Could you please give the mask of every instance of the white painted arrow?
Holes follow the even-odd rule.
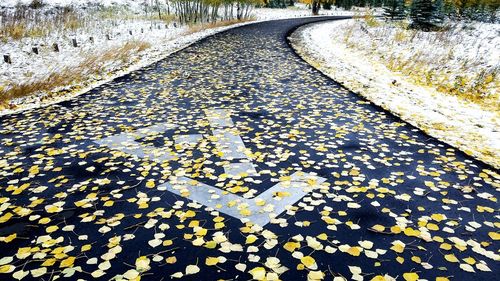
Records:
[[[312,174],[301,172],[296,172],[287,180],[278,183],[256,197],[252,198],[245,198],[213,186],[208,185],[186,177],[172,177],[169,182],[157,187],[166,190],[199,203],[245,222],[249,221],[263,227],[317,187],[327,179]],[[219,150],[223,152],[222,159],[230,162],[224,166],[226,174],[233,176],[246,173],[252,176],[260,176],[245,153],[246,149],[243,141],[234,127],[230,112],[222,109],[204,111],[213,129],[212,131],[217,140],[216,145]],[[144,137],[161,133],[176,128],[175,124],[164,123],[144,128],[132,133],[123,133],[115,135],[96,141],[96,143],[142,158],[146,158],[159,162],[175,159],[177,156],[171,149],[159,148],[142,144],[136,140]],[[194,145],[204,137],[199,134],[174,136],[174,140],[178,144]]]
[[[289,181],[279,182],[255,198],[247,199],[212,186],[184,177],[182,177],[160,186],[165,188],[169,191],[238,219],[244,222],[249,221],[259,225],[264,226],[291,206],[297,202],[310,192],[318,187],[325,179],[311,174],[300,172],[296,172],[291,176]]]

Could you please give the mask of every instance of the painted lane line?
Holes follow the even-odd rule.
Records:
[[[199,203],[208,207],[245,222],[249,221],[264,227],[274,218],[286,211],[286,209],[295,204],[310,192],[319,187],[327,179],[310,174],[301,172],[296,172],[291,177],[290,181],[286,182],[279,182],[255,198],[247,199],[212,186],[185,177],[181,177],[159,186],[159,188],[165,189],[178,195]]]

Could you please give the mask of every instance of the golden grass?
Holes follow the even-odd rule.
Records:
[[[185,32],[185,34],[191,34],[208,29],[227,26],[239,23],[249,22],[257,19],[253,17],[249,17],[251,18],[247,18],[239,20],[236,19],[207,23],[190,25],[188,31]]]
[[[67,67],[56,72],[51,73],[46,79],[33,81],[27,83],[7,85],[0,88],[0,105],[5,106],[11,99],[29,96],[39,92],[51,92],[61,87],[74,86],[80,83],[84,83],[91,75],[102,75],[106,70],[106,62],[121,60],[122,64],[128,62],[131,56],[149,48],[151,44],[141,41],[128,41],[120,47],[107,50],[101,54],[86,53],[84,58],[78,66],[72,67]]]
[[[82,17],[71,12],[67,12],[56,15],[51,18],[38,19],[34,20],[39,16],[29,15],[24,18],[13,15],[4,15],[6,18],[0,26],[0,37],[4,42],[10,39],[19,40],[23,38],[39,38],[44,37],[58,30],[62,30],[75,31],[85,26],[89,22]]]

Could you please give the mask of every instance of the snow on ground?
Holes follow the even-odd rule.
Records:
[[[346,24],[355,20],[345,20],[308,25],[300,28],[290,37],[293,46],[304,59],[332,78],[353,91],[362,95],[374,103],[399,116],[404,120],[433,136],[477,158],[498,168],[500,167],[500,123],[498,110],[488,111],[478,105],[452,95],[444,94],[431,87],[420,86],[403,74],[392,71],[374,57],[374,47],[361,51],[347,46],[341,34]],[[434,47],[428,43],[425,47],[432,51]]]
[[[35,95],[10,100],[8,104],[0,104],[0,115],[2,115],[57,102],[71,98],[103,83],[159,60],[173,52],[209,35],[234,27],[249,23],[234,24],[230,26],[214,28],[190,34],[187,26],[155,20],[116,20],[104,19],[75,32],[60,30],[42,38],[24,38],[20,40],[9,40],[0,42],[0,55],[10,54],[12,62],[11,64],[0,61],[0,89],[8,87],[13,84],[31,83],[46,80],[51,74],[63,72],[68,69],[75,68],[93,56],[104,55],[111,50],[115,50],[123,46],[128,42],[146,42],[152,46],[124,60],[117,58],[105,63],[104,71],[98,74],[93,73],[89,74],[85,81],[57,88],[50,92],[40,92]],[[254,9],[252,14],[257,21],[310,16],[310,11],[303,6],[286,9],[270,9],[262,8]],[[46,5],[88,4],[88,1],[45,0]],[[337,10],[321,11],[321,14],[338,15],[352,15],[349,11]],[[129,0],[110,0],[98,3],[130,5]],[[16,0],[1,4],[5,6],[14,5],[19,2]],[[54,42],[59,45],[60,52],[54,52],[53,47]],[[59,91],[71,89],[69,94],[60,95]],[[78,44],[76,48],[72,46],[72,39],[77,39]],[[33,53],[32,47],[38,47],[39,54]]]

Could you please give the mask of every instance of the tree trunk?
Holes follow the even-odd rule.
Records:
[[[318,0],[313,0],[312,3],[312,14],[314,15],[318,15],[319,13],[320,5],[320,1]]]

